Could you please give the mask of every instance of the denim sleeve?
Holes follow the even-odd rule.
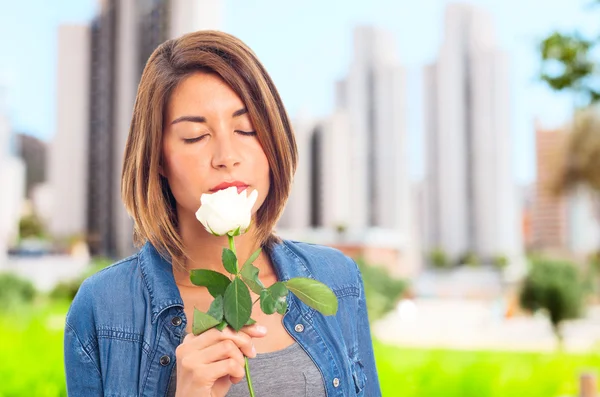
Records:
[[[97,363],[94,359],[84,347],[73,327],[67,322],[65,327],[64,344],[64,352],[65,370],[67,386],[67,393],[69,397],[90,396],[102,396],[103,392],[101,376]]]
[[[374,354],[371,334],[368,316],[363,279],[359,269],[354,261],[352,262],[355,267],[358,275],[358,283],[360,290],[358,305],[357,327],[358,337],[359,356],[362,362],[366,376],[365,392],[365,396],[374,397],[381,396],[381,392]]]

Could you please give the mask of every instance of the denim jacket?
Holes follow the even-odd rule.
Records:
[[[64,353],[68,395],[73,397],[86,396],[166,396],[175,360],[175,349],[182,341],[187,321],[183,308],[183,302],[174,280],[171,264],[162,258],[150,243],[146,243],[138,253],[111,266],[88,278],[81,286],[68,312],[65,328]],[[269,251],[278,279],[282,281],[295,277],[307,277],[316,279],[328,285],[338,298],[339,306],[336,316],[324,316],[304,304],[292,294],[288,294],[288,308],[283,317],[283,324],[288,333],[304,348],[321,372],[324,381],[327,396],[360,396],[377,397],[381,395],[375,363],[367,313],[362,277],[354,261],[337,250],[327,247],[284,240]]]

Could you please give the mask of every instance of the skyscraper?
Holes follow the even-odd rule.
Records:
[[[69,82],[59,82],[59,97],[69,97],[84,109],[80,114],[87,115],[85,124],[77,128],[80,134],[69,148],[63,147],[58,157],[67,158],[66,154],[81,148],[76,157],[87,157],[86,165],[79,167],[85,176],[85,182],[79,184],[81,178],[76,178],[77,185],[72,192],[73,200],[84,203],[87,210],[81,221],[69,228],[69,234],[82,233],[87,235],[92,253],[115,257],[122,257],[134,251],[132,236],[133,223],[123,207],[120,195],[120,184],[123,155],[131,118],[138,83],[147,59],[157,46],[165,40],[196,30],[219,27],[220,19],[220,0],[101,0],[99,14],[92,22],[86,48],[71,49],[82,57],[89,58],[89,66],[80,65],[73,73],[77,77],[87,73],[89,77],[79,85],[78,96],[69,96]],[[65,172],[53,185],[60,186],[70,183]],[[67,47],[61,57],[71,54]],[[85,90],[85,98],[81,98],[81,90]],[[62,223],[61,218],[57,216],[57,222]]]
[[[352,175],[350,171],[350,144],[348,138],[348,124],[345,112],[338,111],[327,117],[315,120],[301,117],[295,120],[294,128],[299,155],[299,162],[294,179],[292,191],[283,215],[278,224],[279,227],[293,229],[297,231],[309,228],[325,228],[334,229],[340,227],[348,227],[351,222],[350,202],[352,194]]]
[[[48,178],[52,191],[52,213],[48,227],[52,234],[60,239],[83,234],[86,228],[87,203],[86,198],[88,188],[87,183],[88,136],[90,52],[89,43],[89,27],[80,25],[63,25],[58,28],[57,105],[56,132],[49,145],[48,168]]]
[[[395,51],[393,39],[389,33],[369,26],[355,28],[354,37],[354,53],[348,76],[336,84],[336,109],[330,116],[312,121],[305,117],[298,118],[294,124],[300,160],[289,202],[280,223],[282,227],[296,230],[304,228],[344,228],[363,235],[371,228],[389,229],[408,236],[410,227],[410,196],[405,147],[404,71],[399,65],[394,55]]]
[[[46,162],[47,144],[43,141],[33,136],[26,134],[17,134],[16,136],[17,154],[24,162],[26,166],[26,193],[28,198],[31,198],[34,187],[46,181]]]
[[[405,144],[405,72],[396,59],[393,38],[390,33],[370,26],[357,27],[354,33],[354,53],[349,72],[345,80],[339,82],[337,87],[338,111],[344,111],[348,117],[347,124],[348,128],[346,136],[339,136],[350,143],[349,152],[350,159],[349,172],[352,178],[351,185],[351,193],[348,197],[351,215],[348,219],[348,226],[352,229],[362,229],[375,227],[394,230],[409,233],[410,197]]]
[[[557,178],[562,168],[568,135],[565,130],[557,129],[545,129],[536,124],[536,171],[537,179],[535,187],[535,194],[532,217],[532,246],[537,249],[556,249],[565,248],[567,244],[568,223],[567,218],[567,197],[553,191],[553,184],[557,182]]]
[[[15,241],[18,236],[18,227],[19,223],[21,206],[25,195],[25,167],[24,163],[20,158],[16,157],[11,143],[12,139],[12,131],[3,101],[2,90],[0,89],[0,184],[2,187],[2,194],[0,194],[0,269],[4,265],[7,258],[7,249],[10,243]]]
[[[594,196],[587,190],[581,187],[569,192],[557,192],[555,186],[564,171],[570,135],[568,127],[549,129],[536,125],[536,166],[537,176],[532,222],[532,244],[534,249],[548,251],[560,251],[583,255],[587,255],[598,249],[598,241],[600,241],[600,230],[594,210]]]
[[[491,258],[497,255],[518,256],[522,250],[516,198],[516,188],[512,177],[510,148],[509,76],[508,56],[495,45],[491,16],[469,4],[452,4],[446,9],[444,40],[437,61],[425,69],[427,152],[427,196],[426,245],[429,249],[441,248],[454,258],[472,252],[484,258]]]

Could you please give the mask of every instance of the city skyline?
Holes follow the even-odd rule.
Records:
[[[93,254],[116,257],[126,257],[135,251],[133,239],[133,222],[121,202],[121,174],[123,157],[138,85],[146,60],[158,45],[168,39],[186,32],[208,28],[217,28],[220,0],[172,0],[168,1],[142,0],[105,0],[90,25],[61,25],[59,32],[58,102],[57,133],[52,140],[49,165],[50,173],[49,183],[52,189],[54,210],[50,222],[50,229],[56,237],[85,236]],[[210,9],[215,18],[207,16],[206,9]]]
[[[453,261],[470,253],[489,261],[502,255],[509,259],[517,258],[523,253],[521,231],[519,225],[520,213],[516,195],[517,189],[512,174],[511,128],[510,89],[506,83],[510,72],[510,57],[497,43],[493,17],[480,7],[464,4],[448,5],[445,16],[445,40],[440,48],[438,59],[425,70],[426,163],[426,218],[424,222],[424,237],[426,250],[442,249]]]
[[[332,83],[346,74],[351,52],[348,38],[354,25],[367,23],[391,30],[398,42],[397,47],[401,62],[407,66],[409,106],[407,121],[409,170],[412,179],[421,179],[424,173],[422,111],[419,107],[421,96],[419,85],[421,67],[432,60],[442,38],[440,21],[446,1],[429,0],[413,5],[409,11],[393,3],[378,0],[367,5],[333,3],[319,6],[320,13],[312,13],[317,4],[295,5],[292,9],[267,1],[251,6],[235,0],[224,2],[224,30],[240,37],[252,47],[272,75],[292,116],[306,108],[308,113],[318,117],[331,113],[335,105]],[[584,8],[585,2],[555,1],[550,4],[537,0],[531,0],[531,8],[514,13],[514,9],[521,9],[514,0],[498,4],[490,0],[471,1],[492,10],[497,27],[499,44],[513,54],[513,69],[511,106],[515,112],[512,124],[516,178],[519,183],[532,183],[534,175],[534,119],[538,116],[546,126],[558,126],[567,120],[571,110],[569,97],[552,93],[534,80],[538,65],[535,50],[535,42],[556,27],[571,30],[577,28],[590,35],[596,32],[594,18]],[[64,2],[58,2],[57,7],[44,11],[45,4],[27,7],[18,2],[5,6],[5,18],[0,17],[0,33],[11,59],[0,58],[0,80],[4,80],[10,99],[10,116],[15,130],[28,133],[46,140],[54,134],[53,95],[56,57],[51,51],[56,49],[56,22],[89,21],[94,13],[95,1]],[[15,23],[26,9],[29,21],[37,26],[31,33]],[[311,30],[303,28],[310,17]],[[541,10],[534,17],[530,10]],[[330,18],[334,9],[336,17]],[[42,70],[36,65],[46,65]],[[7,39],[17,36],[19,40]],[[295,74],[298,78],[288,79]]]
[[[289,204],[280,225],[294,229],[312,227],[342,228],[354,231],[373,227],[399,231],[406,236],[410,227],[410,201],[411,189],[406,167],[405,84],[405,72],[395,53],[394,39],[387,31],[370,26],[359,26],[353,33],[353,57],[348,75],[335,84],[337,101],[335,110],[330,116],[314,119],[300,116],[293,121],[297,137],[299,156],[306,160],[299,163]]]

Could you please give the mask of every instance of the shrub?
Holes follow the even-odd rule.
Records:
[[[81,276],[71,280],[61,282],[56,285],[50,293],[50,298],[54,300],[65,300],[72,301],[74,298],[80,286],[86,278],[112,264],[112,260],[108,258],[99,257],[93,259],[87,271]]]
[[[458,258],[457,263],[458,266],[466,265],[467,266],[476,267],[480,265],[480,258],[474,252],[470,251],[466,252]]]
[[[46,233],[45,228],[43,224],[39,218],[35,214],[31,214],[21,218],[19,222],[19,235],[21,239],[34,238],[46,238]]]
[[[447,268],[451,265],[447,255],[444,250],[440,248],[436,248],[429,253],[428,258],[430,265],[436,268],[440,269]]]
[[[409,284],[404,280],[392,277],[386,269],[380,266],[368,265],[364,260],[360,259],[356,261],[362,274],[365,290],[369,320],[373,321],[383,316],[388,312],[394,309],[398,300]]]
[[[532,312],[543,310],[547,313],[557,339],[559,347],[562,343],[561,325],[566,320],[579,317],[583,306],[584,286],[577,268],[570,263],[561,261],[539,260],[534,261],[523,283],[520,293],[520,303],[523,308]]]
[[[502,270],[508,265],[508,260],[507,256],[503,255],[497,255],[492,258],[492,263],[497,269]]]
[[[35,286],[31,282],[12,273],[0,273],[0,311],[10,310],[23,304],[32,302],[36,294]]]

